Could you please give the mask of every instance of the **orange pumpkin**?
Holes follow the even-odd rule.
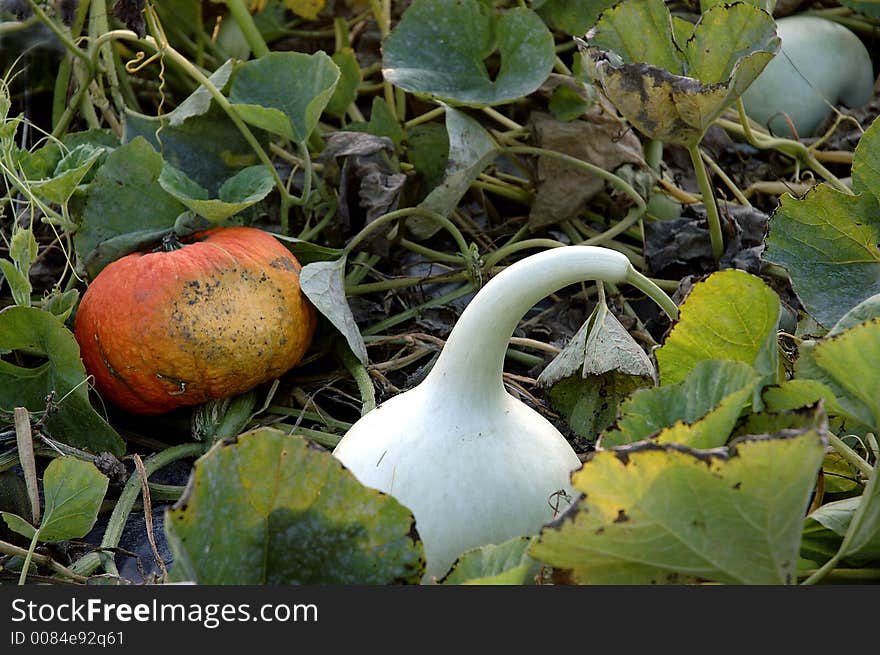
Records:
[[[242,393],[283,374],[300,361],[311,342],[317,320],[316,311],[299,287],[300,264],[294,256],[270,234],[252,227],[214,228],[158,251],[130,254],[108,265],[91,282],[81,300],[75,320],[75,334],[87,372],[94,376],[95,386],[103,398],[128,411],[140,414],[156,414]]]

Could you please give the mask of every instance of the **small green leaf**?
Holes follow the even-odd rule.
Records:
[[[165,163],[158,181],[162,188],[193,212],[207,219],[214,224],[218,224],[263,199],[274,187],[274,180],[267,167],[261,164],[245,168],[224,182],[219,191],[219,198],[211,199],[207,190],[190,179],[181,171]]]
[[[305,142],[315,128],[321,115],[331,98],[340,77],[340,70],[327,54],[320,50],[312,55],[289,52],[274,52],[241,65],[232,80],[229,99],[244,120],[267,131],[284,136],[298,142]]]
[[[9,286],[14,301],[16,305],[27,306],[31,306],[31,300],[32,286],[27,275],[21,272],[13,263],[5,259],[0,259],[0,269]]]
[[[345,294],[345,272],[346,258],[342,257],[334,261],[318,261],[305,265],[300,272],[300,288],[323,316],[328,319],[345,338],[354,355],[365,365],[369,362],[363,338],[356,324]]]
[[[29,540],[32,540],[37,530],[27,521],[23,518],[13,513],[2,511],[0,514],[3,518],[8,528],[18,534],[23,536]]]
[[[663,446],[647,442],[594,453],[572,477],[573,484],[583,495],[561,516],[544,529],[528,554],[540,561],[569,572],[569,578],[580,584],[677,583],[694,579],[733,584],[795,584],[796,566],[804,515],[824,453],[823,424],[818,414],[813,425],[778,436],[737,439],[727,448],[700,452],[673,445]]]
[[[29,186],[36,196],[51,203],[66,204],[77,188],[83,181],[92,168],[105,154],[104,148],[83,144],[76,147],[66,154],[58,164],[51,178],[37,181],[30,181]]]
[[[600,440],[600,447],[606,448],[632,443],[649,437],[658,443],[677,443],[692,448],[707,449],[721,446],[726,443],[741,412],[761,378],[751,366],[736,361],[706,360],[697,364],[681,383],[639,390],[619,406],[620,417],[616,429],[605,433]]]
[[[545,81],[552,69],[555,57],[553,36],[537,14],[523,7],[517,7],[499,14],[477,0],[414,0],[383,44],[383,77],[399,87],[413,93],[431,95],[451,103],[470,105],[495,105],[516,100],[532,93]],[[500,60],[497,73],[493,75],[488,72],[486,61],[497,49]]]
[[[259,428],[239,436],[233,441],[219,442],[196,462],[188,492],[175,507],[166,512],[165,531],[174,556],[173,577],[208,584],[371,584],[418,583],[424,571],[424,552],[420,541],[415,537],[413,515],[392,497],[364,486],[328,452],[309,445],[305,439],[270,428]]]
[[[448,585],[519,585],[528,584],[538,571],[540,564],[527,555],[527,550],[536,538],[524,536],[515,538],[498,545],[491,544],[470,550],[462,554],[452,566],[450,571],[438,582]]]
[[[329,114],[340,117],[344,116],[352,103],[356,101],[358,96],[358,88],[362,80],[362,72],[353,48],[347,47],[339,50],[330,57],[340,70],[340,79],[328,104],[325,111]]]
[[[97,470],[94,464],[72,457],[60,457],[52,460],[44,472],[43,483],[45,503],[43,518],[39,530],[39,541],[53,542],[84,537],[95,524],[100,506],[108,487],[109,479]]]
[[[552,405],[578,435],[592,442],[617,416],[618,405],[636,389],[652,384],[656,378],[656,371],[647,354],[609,310],[603,298],[589,318],[566,346],[545,368],[538,379],[539,386],[550,387],[549,393]]]
[[[831,389],[838,402],[853,416],[875,429],[880,429],[880,317],[856,326],[834,336],[824,338],[809,348],[802,347],[796,370],[799,377],[817,380]]]
[[[11,306],[0,311],[0,351],[19,351],[48,360],[29,369],[0,359],[0,408],[26,407],[30,412],[46,413],[47,397],[51,394],[57,406],[45,416],[45,431],[57,441],[96,453],[108,451],[120,457],[125,451],[125,444],[115,431],[92,407],[89,401],[86,375],[75,338],[59,319],[46,311],[36,308]]]
[[[446,122],[449,144],[448,159],[443,183],[433,189],[418,206],[447,217],[454,210],[472,183],[495,158],[499,151],[488,132],[475,120],[460,110],[446,107]],[[417,215],[407,220],[407,228],[419,239],[425,239],[436,233],[441,227],[435,222]]]
[[[777,351],[777,330],[781,306],[777,294],[759,278],[745,272],[731,269],[717,272],[695,285],[680,307],[679,319],[662,346],[655,351],[662,384],[681,382],[698,363],[705,360],[719,359],[741,361],[753,367],[764,376],[764,385],[776,382],[778,356]]]

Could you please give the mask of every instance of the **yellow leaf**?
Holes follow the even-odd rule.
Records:
[[[317,19],[319,13],[323,8],[325,4],[324,0],[285,0],[285,6],[299,16],[306,19],[311,20]]]

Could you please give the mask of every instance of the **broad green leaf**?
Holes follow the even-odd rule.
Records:
[[[409,92],[434,96],[450,103],[470,105],[491,105],[514,101],[535,91],[551,73],[555,57],[553,36],[539,16],[529,9],[517,7],[498,14],[478,0],[414,0],[383,44],[383,75],[386,80]],[[497,73],[490,74],[486,61],[497,49],[500,60]]]
[[[681,383],[639,390],[620,405],[616,429],[605,433],[600,440],[600,446],[604,449],[650,438],[658,443],[678,443],[689,447],[702,449],[718,447],[726,443],[744,406],[748,401],[760,379],[759,375],[751,366],[735,361],[706,360],[698,363]]]
[[[366,366],[369,357],[362,336],[356,324],[345,294],[345,272],[346,258],[342,257],[333,261],[317,261],[303,266],[300,272],[300,288],[318,310],[344,337],[354,355]]]
[[[224,182],[220,188],[218,198],[210,198],[208,191],[190,179],[181,171],[165,163],[158,181],[160,186],[194,213],[218,224],[263,199],[274,187],[274,180],[266,166],[261,164],[244,168]]]
[[[204,584],[368,584],[418,583],[424,570],[424,551],[416,535],[412,514],[392,497],[364,486],[328,452],[309,445],[305,439],[270,428],[259,428],[239,436],[233,441],[219,442],[196,462],[188,493],[166,513],[165,532],[175,558],[171,576]]]
[[[796,369],[800,377],[809,377],[825,384],[832,390],[839,403],[857,418],[876,429],[880,428],[880,318],[875,318],[834,336],[825,338],[816,343],[806,356],[802,354]]]
[[[880,558],[880,459],[875,464],[870,478],[861,497],[860,503],[854,514],[845,538],[846,548],[844,556],[848,558],[860,560],[871,560]]]
[[[178,125],[170,125],[166,117],[150,117],[126,110],[124,141],[129,142],[140,136],[148,141],[157,151],[161,151],[164,162],[180,170],[212,195],[216,195],[222,183],[242,168],[260,163],[253,148],[232,121],[216,103],[212,103],[204,113],[190,115]],[[253,136],[262,147],[268,148],[269,135],[262,130],[252,129]]]
[[[31,368],[25,368],[0,359],[0,410],[11,412],[14,407],[26,407],[30,412],[43,413],[47,408],[47,398],[51,393],[56,407],[45,415],[45,430],[52,438],[67,444],[96,453],[108,451],[119,457],[125,452],[125,444],[115,431],[90,405],[86,373],[79,355],[79,348],[73,335],[57,317],[41,309],[11,306],[0,311],[0,351],[18,351],[48,360]]]
[[[614,371],[585,378],[581,374],[572,375],[553,384],[547,393],[552,407],[576,434],[591,444],[595,443],[600,434],[614,422],[618,415],[619,405],[635,391],[651,384],[650,379],[627,375]]]
[[[491,544],[470,550],[464,553],[454,562],[450,571],[438,582],[448,585],[528,585],[539,569],[539,563],[528,556],[527,551],[535,537],[515,537],[499,545]]]
[[[822,183],[809,191],[801,201],[788,194],[782,196],[780,204],[771,218],[765,260],[785,267],[791,277],[792,285],[810,315],[823,326],[830,327],[855,305],[880,292],[880,224],[876,198],[867,195],[851,196],[839,192]]]
[[[674,445],[663,446],[645,442],[611,450],[595,452],[572,477],[575,488],[583,494],[570,509],[543,530],[529,555],[554,567],[569,570],[570,579],[580,584],[642,584],[695,579],[732,584],[794,584],[804,514],[824,452],[823,427],[817,416],[817,423],[781,436],[736,439],[729,447],[710,451],[696,451]]]
[[[116,250],[99,249],[112,239],[122,238],[135,247],[171,228],[184,207],[157,183],[163,167],[163,159],[145,139],[136,138],[112,152],[98,171],[94,180],[90,185],[81,225],[74,236],[74,246],[80,262],[92,278],[110,261],[127,252]]]
[[[594,24],[601,13],[616,4],[619,0],[556,0],[548,0],[542,3],[533,2],[532,6],[536,11],[554,31],[559,31],[572,36],[581,36]]]
[[[400,148],[401,144],[406,140],[407,134],[385,100],[379,96],[374,96],[370,112],[370,120],[366,123],[352,123],[347,126],[347,130],[365,132],[376,136],[390,138],[394,143],[396,148]]]
[[[444,174],[449,152],[449,138],[448,133],[444,125],[437,123],[427,123],[414,126],[409,129],[406,135],[407,141],[407,156],[409,161],[418,173],[420,185],[418,198],[422,199],[442,181]]]
[[[716,272],[695,285],[680,307],[679,319],[660,348],[655,351],[661,384],[681,382],[698,363],[705,360],[720,359],[740,361],[752,366],[764,376],[764,384],[775,383],[778,359],[777,346],[777,330],[780,312],[779,299],[775,292],[759,278],[745,272],[733,269]]]
[[[775,32],[775,23],[770,15],[748,3],[717,4],[702,14],[693,29],[691,37],[683,44],[676,44],[674,36],[683,29],[680,22],[674,27],[668,10],[662,0],[644,0],[640,2],[622,2],[602,14],[596,25],[578,45],[586,56],[585,62],[592,76],[607,96],[632,125],[651,138],[688,147],[696,145],[711,124],[748,88],[779,49],[780,41]]]
[[[449,143],[448,159],[443,183],[434,188],[418,206],[447,217],[454,210],[472,183],[495,158],[498,153],[498,148],[487,131],[475,120],[460,110],[446,106],[446,125]],[[407,220],[407,228],[419,239],[426,239],[441,229],[437,223],[415,215]]]
[[[94,464],[72,457],[60,457],[52,460],[45,470],[43,478],[43,488],[45,501],[43,518],[39,530],[39,541],[53,542],[84,537],[95,524],[100,506],[108,487],[109,479],[97,470]]]
[[[267,131],[287,137],[298,142],[305,142],[315,128],[321,115],[331,98],[340,77],[340,69],[323,50],[310,55],[298,52],[274,52],[241,65],[232,79],[229,99],[244,120]]]

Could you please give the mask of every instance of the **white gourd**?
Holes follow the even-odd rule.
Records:
[[[555,494],[561,490],[571,499],[570,474],[582,464],[570,445],[549,421],[505,390],[502,377],[506,348],[519,321],[537,301],[565,286],[590,279],[637,285],[674,316],[676,306],[652,283],[634,270],[625,256],[607,248],[568,245],[533,255],[506,268],[483,287],[462,313],[432,369],[419,385],[385,402],[359,419],[338,444],[333,453],[364,484],[388,493],[411,510],[424,545],[427,565],[424,581],[443,576],[461,553],[471,548],[537,533],[554,515]],[[559,497],[560,511],[568,504]]]
[[[874,82],[874,72],[870,55],[859,37],[843,25],[820,17],[797,15],[777,19],[777,33],[781,39],[781,49],[742,96],[747,115],[762,125],[770,124],[774,134],[787,137],[793,136],[781,113],[788,114],[800,137],[811,136],[832,111],[832,106],[841,103],[852,109],[861,107],[872,97]]]

